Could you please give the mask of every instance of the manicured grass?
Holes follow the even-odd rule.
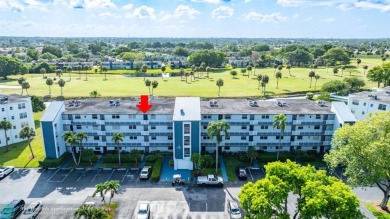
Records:
[[[236,177],[235,170],[236,167],[241,166],[246,167],[251,165],[247,163],[249,162],[244,162],[239,160],[238,156],[228,155],[224,155],[224,160],[227,174],[228,178],[228,181],[236,181]]]
[[[220,72],[217,68],[218,73],[212,72],[209,79],[204,77],[191,82],[190,77],[187,84],[185,78],[177,77],[172,77],[164,80],[160,77],[154,77],[148,79],[158,81],[159,85],[154,91],[154,95],[159,96],[189,96],[212,97],[218,97],[218,88],[215,83],[218,78],[224,79],[224,85],[221,89],[221,97],[259,97],[263,96],[258,88],[258,82],[255,75],[250,75],[249,78],[240,74],[233,79],[229,71]],[[104,80],[104,74],[89,74],[87,82],[83,76],[79,79],[73,76],[71,81],[66,73],[62,78],[67,82],[63,88],[63,95],[67,98],[84,97],[88,97],[91,91],[96,90],[104,97],[121,97],[138,96],[144,94],[148,94],[148,89],[144,83],[143,77],[127,77],[124,75],[108,75],[106,80]],[[314,92],[315,80],[313,79],[311,89],[310,87],[309,68],[299,68],[293,67],[291,70],[291,77],[286,69],[282,69],[283,78],[279,80],[279,88],[276,90],[276,81],[273,68],[261,69],[256,69],[256,74],[268,75],[270,78],[266,88],[266,95],[281,95],[293,92]],[[365,79],[362,66],[366,64],[371,67],[382,63],[375,59],[369,63],[370,59],[363,59],[358,70],[355,63],[350,64],[352,67],[345,70],[343,77],[340,70],[338,75],[332,74],[332,68],[327,69],[322,67],[315,70],[321,77],[317,83],[316,89],[319,90],[321,85],[331,80],[341,80],[346,77],[350,77],[349,72],[361,79]],[[45,96],[49,94],[49,88],[46,84],[41,74],[24,75],[31,87],[28,91],[30,95]],[[10,85],[15,87],[19,87],[17,80],[21,75],[11,76],[8,81],[0,81],[0,85]],[[51,86],[52,97],[55,98],[61,95],[60,87],[56,83]],[[21,90],[6,87],[1,89],[8,94],[21,92]],[[367,82],[366,88],[371,88],[376,87],[376,83],[371,82]],[[49,77],[55,77],[55,74],[48,74]],[[235,69],[239,72],[241,69]]]
[[[369,203],[364,203],[365,205],[368,209],[369,210],[373,213],[373,215],[379,219],[390,219],[390,213],[388,212],[380,211],[375,208],[375,207],[373,206],[377,204]],[[390,205],[387,206],[390,207]]]
[[[39,167],[38,161],[43,159],[45,157],[43,144],[41,130],[39,121],[44,112],[39,112],[34,114],[34,119],[36,131],[36,137],[32,140],[31,144],[35,157],[34,159],[30,160],[31,157],[31,153],[28,145],[28,141],[25,141],[10,145],[9,148],[9,152],[5,152],[5,148],[0,148],[0,166],[14,166],[19,168],[32,167]],[[0,134],[5,134],[1,130]]]

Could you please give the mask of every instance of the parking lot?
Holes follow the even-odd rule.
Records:
[[[248,180],[252,181],[253,182],[257,181],[257,180],[265,178],[265,169],[263,167],[257,168],[253,168],[253,167],[251,168],[247,168],[248,172]]]

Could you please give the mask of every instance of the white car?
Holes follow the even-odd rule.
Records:
[[[136,217],[136,219],[149,219],[150,214],[150,210],[149,205],[148,203],[140,203],[138,211]]]
[[[152,166],[146,166],[144,167],[143,167],[141,171],[139,176],[141,180],[142,179],[148,179],[151,173],[152,168],[150,167]]]
[[[5,177],[14,171],[14,167],[12,166],[8,166],[4,168],[0,168],[0,177],[1,179]]]
[[[28,206],[28,207],[24,209],[24,211],[21,215],[20,219],[31,219],[36,218],[41,211],[42,211],[43,205],[41,201],[37,201],[32,203]]]

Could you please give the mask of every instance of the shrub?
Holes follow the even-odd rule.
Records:
[[[315,95],[311,92],[309,92],[306,94],[306,98],[310,100],[312,100],[314,96]]]
[[[57,167],[61,165],[64,161],[68,159],[71,155],[69,152],[66,152],[58,158],[56,159],[52,159],[46,158],[42,160],[39,161],[39,166],[42,167],[46,168],[49,167]]]
[[[145,156],[147,157],[145,158],[147,162],[155,162],[157,158],[157,156],[155,155],[147,155],[149,156]]]
[[[158,182],[160,178],[162,166],[162,159],[164,159],[160,156],[158,156],[152,168],[152,172],[151,179],[153,182]]]
[[[316,161],[316,157],[311,155],[305,154],[304,154],[300,157],[300,161],[303,162],[312,162]]]
[[[162,153],[159,151],[161,150],[154,150],[156,151],[151,151],[150,154],[155,155]]]
[[[118,161],[118,156],[117,154],[113,155],[115,154],[108,154],[104,156],[102,156],[102,159],[103,163],[117,163]],[[133,159],[132,161],[129,156],[121,156],[121,162],[124,163],[135,163]]]
[[[305,152],[309,155],[317,156],[315,155],[317,155],[317,151],[315,150],[308,150]]]

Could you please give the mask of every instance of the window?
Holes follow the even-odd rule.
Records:
[[[168,136],[167,139],[169,140],[173,140],[173,136]]]
[[[172,130],[174,128],[172,126],[168,126],[167,128],[168,130]]]
[[[16,129],[16,126],[13,126],[13,129]]]
[[[268,139],[268,136],[260,136],[260,139],[264,140]]]
[[[301,119],[304,119],[305,117],[305,115],[299,115],[300,120]]]
[[[25,109],[25,103],[20,103],[22,104],[18,104],[18,109]]]
[[[262,148],[263,150],[267,150],[267,146],[263,146]]]
[[[129,136],[130,140],[137,140],[137,136]]]
[[[76,125],[76,129],[81,129],[82,128],[81,125]]]
[[[298,126],[298,129],[301,130],[303,129],[303,126]]]
[[[184,123],[184,134],[190,134],[190,124],[186,123],[185,125]]]
[[[366,106],[366,102],[365,103],[364,101],[363,106]]]
[[[151,136],[151,140],[156,140],[156,136]]]
[[[99,140],[99,136],[94,136],[94,140]]]
[[[365,113],[366,112],[362,111],[362,115],[365,115]]]
[[[19,138],[17,137],[19,136],[15,135],[15,139]]]
[[[10,110],[13,110],[13,107],[11,105]]]
[[[312,148],[313,150],[317,150],[317,146],[313,146]]]
[[[386,105],[382,104],[379,104],[378,109],[379,110],[386,110]]]
[[[120,118],[119,114],[113,114],[112,117],[114,119],[119,119]]]
[[[209,126],[205,125],[204,124],[203,129],[207,129],[207,127]]]
[[[116,125],[112,126],[112,129],[115,130],[119,130],[120,128],[120,126],[119,125]]]
[[[230,136],[226,136],[225,139],[226,140],[230,140]],[[209,138],[208,137],[208,139],[209,139]]]
[[[93,114],[92,117],[92,119],[97,119],[99,117],[95,114]]]
[[[285,137],[283,136],[276,136],[276,139],[283,139]]]
[[[156,119],[156,115],[152,114],[150,119]]]
[[[96,150],[100,151],[100,147],[95,147],[95,151]]]
[[[80,115],[75,115],[75,119],[80,119],[81,118]]]
[[[247,115],[245,113],[243,116],[242,114],[242,119],[247,119]]]
[[[136,115],[129,115],[129,119],[135,119],[136,117]]]
[[[203,115],[203,119],[211,119],[211,115]]]
[[[191,149],[189,148],[184,148],[184,157],[190,157]]]
[[[321,115],[318,115],[317,113],[316,118],[317,119],[321,119]]]
[[[313,127],[315,128],[313,129],[319,130],[321,128],[319,127],[321,126],[317,125]]]
[[[269,119],[269,115],[262,115],[262,119]]]
[[[168,149],[169,150],[173,150],[173,146],[169,146]]]
[[[92,129],[93,127],[93,130],[99,130],[99,126],[97,125],[93,125]]]
[[[154,130],[156,129],[156,126],[151,126],[151,129]]]
[[[207,136],[203,136],[203,140],[206,140],[210,138]]]
[[[129,129],[136,129],[136,125],[129,125]]]
[[[241,140],[246,140],[246,136],[241,136]]]
[[[304,138],[301,136],[297,136],[297,139],[302,140]]]
[[[370,104],[370,107],[373,107],[373,104]]]
[[[226,116],[225,114],[225,119],[231,119],[231,115],[227,114]]]
[[[297,146],[296,148],[297,150],[301,150],[301,146]]]
[[[20,119],[27,118],[27,113],[25,112],[26,113],[21,113],[19,114],[20,118]]]
[[[320,140],[320,136],[313,136],[313,140]]]
[[[359,100],[352,100],[352,105],[359,105]]]
[[[268,126],[264,125],[261,125],[261,129],[268,129]]]
[[[14,120],[14,116],[11,116],[11,119]]]
[[[184,136],[184,145],[190,145],[190,136]]]
[[[6,111],[5,110],[5,108],[2,108],[2,112]]]
[[[224,150],[230,150],[230,146],[226,146],[225,145]]]
[[[247,126],[244,125],[240,128],[244,130],[247,129]]]

